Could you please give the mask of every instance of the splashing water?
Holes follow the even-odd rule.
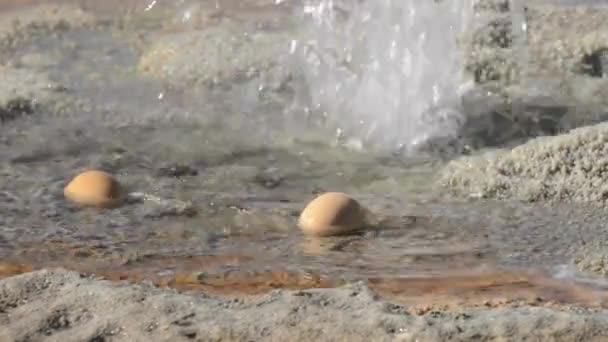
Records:
[[[308,122],[335,129],[339,141],[356,142],[358,146],[397,149],[404,151],[412,150],[433,138],[455,135],[461,121],[460,97],[465,81],[463,74],[463,58],[458,40],[473,13],[472,0],[434,1],[403,0],[363,1],[347,1],[341,4],[334,0],[320,0],[305,3],[304,10],[307,18],[312,21],[314,39],[310,41],[293,41],[291,52],[299,58],[299,64],[306,79],[306,86],[298,100]]]

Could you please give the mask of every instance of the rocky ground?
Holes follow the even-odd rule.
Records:
[[[366,153],[316,139],[329,132],[310,132],[288,125],[282,109],[291,104],[298,75],[287,52],[292,39],[308,37],[306,27],[293,19],[294,4],[259,1],[225,1],[220,8],[208,1],[165,3],[132,0],[125,3],[116,1],[0,2],[0,234],[0,341],[217,341],[222,340],[477,341],[602,341],[608,338],[606,307],[606,201],[604,147],[608,128],[604,123],[606,108],[602,27],[608,22],[608,9],[597,4],[575,7],[540,1],[527,2],[528,46],[523,55],[511,30],[512,18],[505,1],[480,1],[475,8],[484,18],[462,41],[470,55],[466,66],[477,85],[463,97],[466,116],[457,141],[439,141],[420,157],[404,159],[378,152]],[[351,193],[388,225],[377,233],[344,238],[306,239],[294,225],[301,207],[318,192],[338,189]],[[90,167],[113,173],[138,199],[110,211],[85,210],[67,203],[62,196],[63,187],[74,174]]]

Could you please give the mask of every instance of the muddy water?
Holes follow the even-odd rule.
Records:
[[[176,9],[160,9],[153,13],[135,11],[129,18],[28,36],[0,53],[1,62],[43,74],[61,87],[59,103],[1,125],[0,236],[0,256],[5,263],[29,264],[38,267],[58,266],[116,277],[173,279],[182,275],[241,279],[260,274],[297,274],[298,279],[326,279],[329,283],[356,279],[493,274],[506,270],[548,275],[558,266],[570,263],[573,255],[588,243],[608,237],[603,227],[607,215],[592,209],[567,206],[547,206],[450,198],[434,185],[435,176],[445,162],[438,158],[397,156],[330,145],[314,136],[328,133],[284,130],[282,109],[289,104],[287,94],[278,93],[278,99],[272,103],[251,101],[241,84],[230,87],[207,87],[156,79],[141,74],[136,67],[143,52],[160,33],[193,29],[189,26],[162,23],[162,19]],[[349,192],[387,223],[379,231],[350,237],[319,239],[302,237],[295,224],[300,209],[321,191]],[[112,172],[132,191],[145,197],[113,210],[78,209],[62,198],[63,187],[74,174],[90,167]],[[231,20],[266,20],[273,12],[266,6],[253,4],[246,10],[233,5],[218,16],[231,16]],[[328,285],[318,280],[309,286]],[[302,282],[289,278],[286,283]]]

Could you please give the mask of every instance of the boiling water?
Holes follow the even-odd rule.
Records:
[[[198,118],[230,117],[247,123],[243,112],[226,110],[217,98],[189,86],[167,90],[162,82],[128,73],[137,66],[139,55],[127,41],[142,32],[76,28],[60,34],[33,36],[13,51],[3,51],[7,60],[20,62],[33,53],[55,56],[45,71],[91,107],[83,116],[79,106],[72,115],[42,115],[0,126],[0,135],[8,148],[0,149],[5,182],[0,185],[0,258],[4,261],[34,264],[41,267],[60,266],[91,272],[114,270],[161,274],[203,271],[220,275],[238,268],[242,273],[269,269],[319,273],[325,276],[351,278],[418,276],[442,276],[451,272],[485,272],[492,265],[511,268],[546,267],[569,262],[580,241],[606,241],[606,214],[570,206],[551,208],[518,203],[492,202],[451,203],[438,194],[429,193],[434,165],[415,168],[398,158],[383,158],[374,153],[345,153],[343,149],[319,144],[259,148],[253,137],[243,146],[231,142],[241,139],[229,125],[203,125]],[[472,21],[478,22],[468,1],[334,3],[324,0],[316,3],[294,4],[304,20],[285,51],[292,66],[305,77],[287,117],[298,130],[309,132],[335,130],[338,140],[354,146],[412,150],[426,140],[455,133],[464,114],[458,103],[465,80],[460,35]],[[390,218],[396,227],[368,235],[318,240],[301,236],[295,224],[298,213],[315,192],[335,189],[353,194],[380,217]],[[103,212],[76,209],[63,200],[62,189],[70,174],[89,166],[102,167],[114,173],[133,190],[150,195],[148,200]],[[134,8],[135,14],[149,13],[171,4],[169,14],[188,27],[199,11],[206,11],[202,0],[190,1],[159,1]],[[255,109],[247,116],[277,118],[282,113]],[[147,32],[152,23],[153,15],[131,24]],[[244,96],[228,92],[218,99],[237,104]],[[422,217],[414,226],[401,221],[401,215]],[[560,269],[557,278],[577,278],[570,269]],[[184,165],[191,170],[177,177],[170,173]],[[175,121],[167,122],[168,113],[196,113],[176,116]],[[193,24],[189,33],[197,37],[199,28]],[[187,208],[190,203],[198,215],[191,217]],[[203,63],[206,56],[202,54],[191,63]],[[309,31],[300,39],[300,28]]]
[[[304,88],[300,89],[295,121],[300,122],[304,116],[307,123],[333,129],[338,139],[359,147],[366,146],[410,151],[432,138],[455,135],[462,119],[460,96],[467,81],[463,73],[463,50],[458,41],[472,19],[472,0],[442,1],[391,0],[377,1],[349,1],[321,0],[306,2],[303,10],[305,18],[312,27],[313,40],[292,42],[291,51],[298,59],[300,68],[306,80]]]

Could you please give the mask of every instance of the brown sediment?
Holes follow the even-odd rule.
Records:
[[[32,265],[24,264],[16,264],[4,263],[0,263],[0,279],[33,271],[34,269]]]
[[[298,290],[336,287],[345,284],[341,280],[309,272],[289,272],[278,270],[255,272],[249,263],[255,260],[253,256],[239,255],[163,256],[159,255],[142,255],[118,258],[110,256],[101,245],[72,245],[60,242],[46,242],[46,248],[32,246],[28,251],[17,254],[24,259],[6,258],[0,265],[0,278],[8,277],[38,269],[59,267],[93,275],[98,278],[118,282],[129,282],[136,283],[148,281],[159,287],[172,288],[180,291],[230,297],[244,297],[266,293],[274,289],[287,289]],[[432,311],[442,311],[476,307],[514,307],[522,305],[549,306],[572,305],[590,308],[608,308],[608,292],[599,290],[570,281],[555,280],[547,275],[537,273],[513,272],[491,269],[472,274],[455,273],[439,276],[408,278],[397,278],[388,276],[365,279],[371,289],[389,301],[406,305],[412,314],[422,314]],[[233,271],[222,270],[221,266],[230,266]]]
[[[424,312],[436,310],[448,310],[463,307],[511,307],[523,305],[545,306],[564,305],[573,305],[591,308],[606,308],[608,303],[608,292],[599,290],[570,281],[556,280],[548,276],[522,272],[493,272],[488,274],[468,275],[456,275],[443,277],[398,279],[382,278],[369,279],[370,287],[388,300],[413,307],[416,312]]]
[[[174,288],[181,291],[207,293],[222,296],[240,296],[257,295],[275,289],[302,289],[335,287],[344,283],[338,279],[308,272],[288,272],[268,264],[272,271],[257,271],[254,264],[257,260],[254,256],[242,255],[179,255],[175,256],[151,254],[121,255],[111,252],[108,247],[98,243],[84,243],[76,244],[60,241],[46,241],[27,245],[22,245],[9,256],[4,257],[0,266],[0,277],[6,277],[38,269],[58,267],[94,275],[100,278],[115,281],[140,282],[147,280],[161,287]],[[495,269],[485,269],[473,274],[456,273],[452,274],[444,273],[440,276],[400,278],[384,276],[367,279],[369,286],[380,295],[396,302],[403,303],[422,311],[439,309],[446,310],[460,307],[481,306],[511,306],[523,303],[537,305],[554,304],[576,304],[588,307],[603,306],[606,302],[606,294],[572,282],[556,281],[545,275],[520,272],[507,272]]]
[[[337,277],[321,275],[313,272],[293,272],[272,264],[263,263],[264,271],[259,271],[260,259],[250,255],[188,255],[126,254],[111,251],[110,247],[98,242],[76,244],[63,241],[46,241],[39,243],[21,244],[9,255],[3,257],[0,266],[0,278],[28,272],[38,269],[59,267],[95,276],[99,278],[117,282],[139,282],[148,281],[160,287],[171,288],[181,291],[232,297],[244,297],[262,294],[275,289],[291,289],[296,290],[337,287],[345,283]],[[413,313],[424,313],[435,310],[449,310],[467,307],[512,307],[520,305],[577,305],[589,308],[608,307],[608,292],[602,291],[570,281],[556,280],[543,273],[510,272],[486,266],[466,273],[460,271],[415,277],[399,278],[387,274],[365,279],[372,290],[388,300],[408,306]]]
[[[198,274],[192,275],[179,275],[173,279],[160,285],[182,290],[207,293],[226,296],[256,295],[265,293],[275,289],[282,289],[299,290],[317,288],[328,288],[335,287],[338,282],[327,279],[323,279],[320,275],[312,273],[278,272],[262,272],[240,277],[231,278],[225,274],[215,275]]]
[[[62,268],[85,273],[110,275],[114,279],[116,275],[129,274],[128,278],[158,280],[163,280],[163,277],[158,275],[160,271],[168,271],[173,275],[197,271],[204,271],[217,266],[238,266],[243,265],[255,259],[253,257],[244,255],[194,255],[178,256],[149,254],[116,254],[108,250],[104,244],[74,244],[58,241],[46,241],[40,244],[24,245],[11,255],[3,258],[4,264],[8,265],[27,264],[32,265],[32,269],[51,268]]]

